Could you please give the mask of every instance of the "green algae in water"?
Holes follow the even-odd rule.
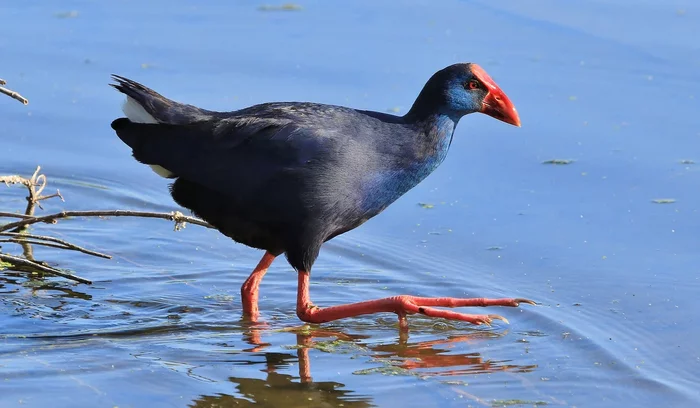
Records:
[[[228,294],[211,294],[213,295],[208,295],[204,296],[204,299],[217,301],[218,302],[227,303],[232,301],[236,298],[232,295]]]
[[[313,342],[313,345],[311,347],[317,350],[328,353],[337,353],[342,350],[338,350],[347,346],[354,348],[355,344],[344,340],[337,339],[335,340],[329,341]]]
[[[443,381],[440,381],[440,383],[448,385],[469,386],[467,385],[470,385],[466,382],[461,380],[447,380]]]
[[[54,13],[54,17],[61,19],[75,18],[79,16],[79,12],[75,10],[71,10],[73,11],[59,12]]]
[[[281,5],[261,5],[257,10],[264,11],[299,11],[303,9],[301,5],[296,4],[292,3],[286,3]]]
[[[652,202],[658,204],[668,204],[675,203],[676,201],[675,199],[671,198],[660,198],[658,199],[653,199]]]
[[[428,203],[418,203],[419,206],[425,209],[430,209],[434,208],[434,204]]]
[[[403,368],[390,365],[386,365],[384,366],[371,368],[353,371],[352,375],[364,375],[379,374],[391,376],[414,376],[415,374],[409,370]]]
[[[291,333],[305,335],[311,335],[313,332],[313,328],[311,325],[305,324],[304,325],[295,327],[289,327],[280,329],[276,329],[272,332],[284,333],[282,332]],[[291,347],[294,348],[300,348],[298,347]]]
[[[347,354],[353,351],[364,351],[365,349],[361,346],[351,341],[340,339],[324,341],[315,341],[310,344],[306,345],[301,344],[285,346],[288,349],[301,349],[306,348],[318,350],[326,353],[343,354]]]
[[[543,160],[542,164],[559,165],[567,165],[572,163],[575,161],[572,159],[552,159],[544,161]]]
[[[10,263],[6,262],[0,260],[0,270],[5,270],[5,269],[14,267],[14,265]]]
[[[519,406],[543,406],[549,404],[545,401],[531,401],[515,399],[510,399],[508,400],[496,400],[492,401],[492,407],[498,407]]]

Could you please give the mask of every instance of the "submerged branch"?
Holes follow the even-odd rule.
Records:
[[[92,284],[92,281],[73,274],[66,273],[54,268],[43,265],[35,261],[3,253],[0,253],[0,261],[7,262],[15,266],[22,266],[37,270],[45,273],[58,276],[81,283]]]

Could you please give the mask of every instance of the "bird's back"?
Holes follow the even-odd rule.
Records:
[[[170,177],[177,179],[170,189],[174,199],[237,241],[261,249],[283,252],[291,245],[307,245],[304,239],[324,241],[353,228],[377,214],[427,175],[432,149],[423,142],[422,130],[396,116],[325,104],[292,102],[266,103],[227,113],[210,111],[176,103],[132,81],[118,78],[118,88],[155,120],[140,124],[128,118],[116,119],[112,125],[121,139],[132,148],[134,157],[143,163],[165,169]]]

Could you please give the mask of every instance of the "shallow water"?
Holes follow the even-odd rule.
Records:
[[[488,328],[412,317],[410,337],[400,339],[394,315],[368,316],[304,328],[294,314],[296,277],[283,259],[276,261],[261,287],[262,324],[252,326],[240,320],[239,287],[262,253],[239,245],[213,231],[191,225],[177,233],[167,221],[139,219],[72,219],[32,228],[114,256],[112,261],[36,246],[34,256],[93,280],[93,285],[73,284],[61,279],[31,280],[23,272],[0,271],[0,406],[234,407],[257,404],[264,407],[475,406],[696,406],[700,401],[700,345],[698,248],[700,164],[682,164],[680,160],[700,161],[700,127],[695,115],[700,105],[700,5],[688,1],[582,1],[563,7],[560,2],[470,1],[383,3],[306,1],[298,11],[260,11],[258,2],[63,2],[57,5],[2,3],[0,76],[31,100],[26,107],[3,96],[0,174],[30,174],[38,163],[67,202],[47,201],[41,214],[66,209],[121,209],[170,211],[178,209],[167,193],[167,182],[134,161],[108,125],[120,112],[121,96],[106,85],[112,72],[138,80],[174,99],[213,109],[229,110],[268,100],[311,100],[376,110],[405,112],[428,76],[455,61],[479,61],[516,104],[524,125],[518,129],[476,114],[460,122],[448,160],[432,175],[373,221],[325,245],[312,277],[312,297],[317,304],[328,305],[404,293],[428,296],[510,296],[534,298],[541,306],[494,310],[511,321]],[[1,210],[19,210],[25,206],[23,189],[0,187]],[[551,159],[574,159],[569,165],[543,165]],[[660,198],[676,199],[671,205],[652,202]],[[12,244],[3,244],[3,251],[20,253]]]

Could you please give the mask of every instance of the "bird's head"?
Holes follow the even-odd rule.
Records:
[[[514,106],[507,96],[486,72],[483,68],[474,63],[459,63],[447,67],[435,73],[427,82],[413,106],[411,112],[420,116],[437,112],[446,114],[456,119],[471,113],[480,112],[507,123],[520,127],[520,119]]]

